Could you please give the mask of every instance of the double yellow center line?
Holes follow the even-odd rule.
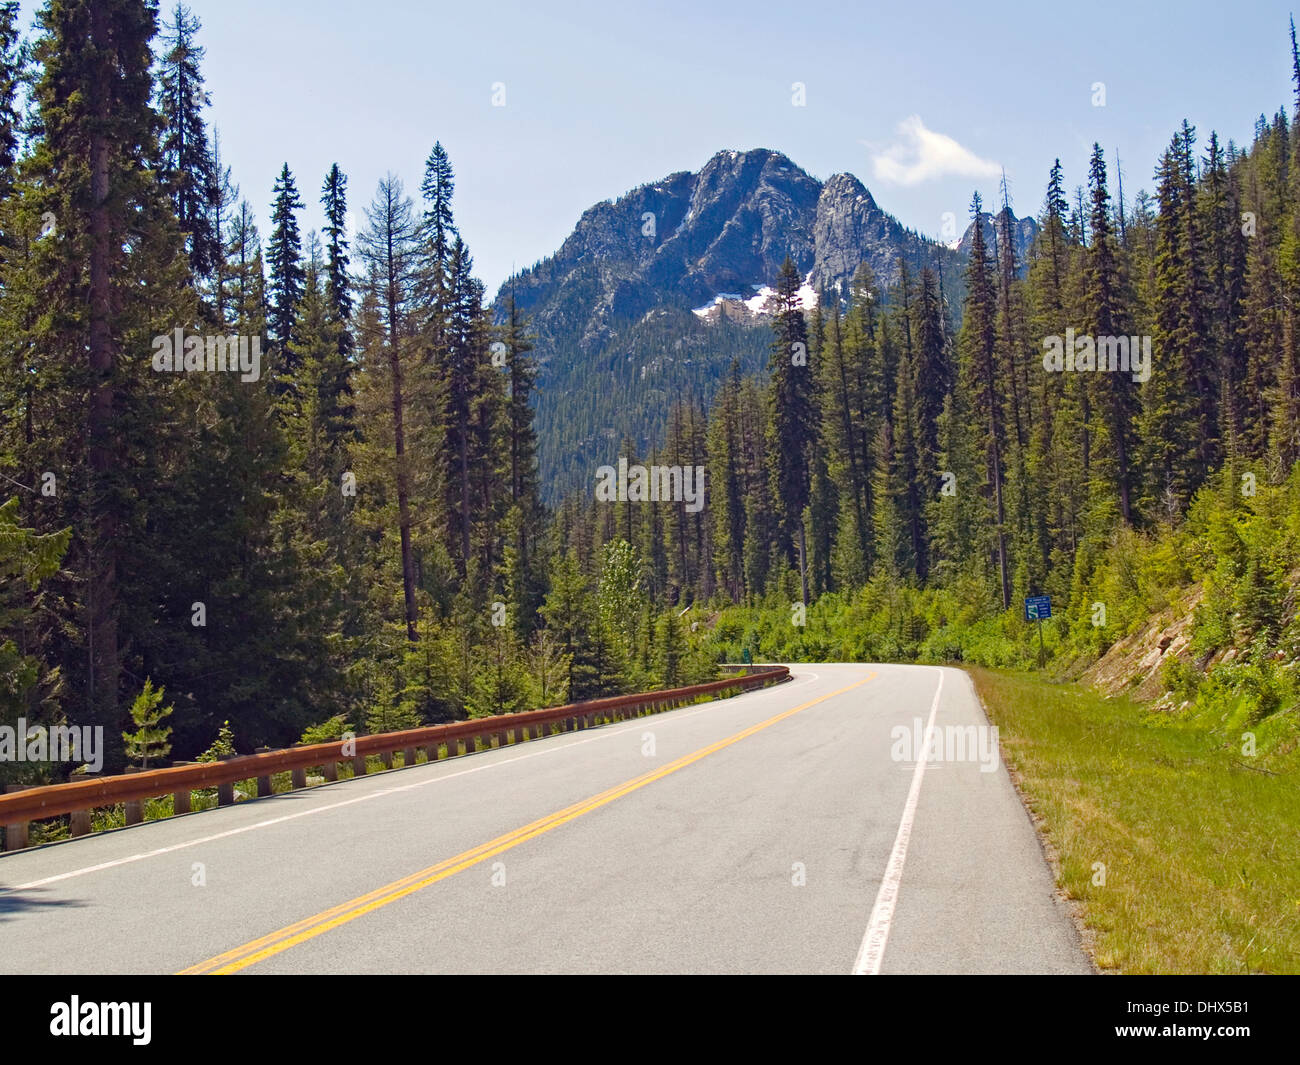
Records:
[[[603,806],[667,776],[802,711],[865,684],[877,675],[873,671],[860,681],[783,712],[685,756],[427,868],[187,968],[177,975],[232,974],[436,883]]]

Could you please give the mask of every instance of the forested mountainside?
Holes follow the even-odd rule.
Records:
[[[954,315],[960,306],[961,272],[972,227],[952,248],[907,229],[879,207],[869,191],[852,174],[838,174],[820,183],[778,151],[719,151],[698,173],[680,172],[589,208],[556,254],[504,283],[495,302],[499,310],[511,297],[530,318],[540,368],[536,403],[540,469],[548,501],[582,485],[591,465],[611,460],[625,437],[642,450],[663,444],[669,396],[709,406],[734,357],[745,373],[764,369],[770,333],[764,311],[765,297],[787,255],[801,276],[808,307],[825,291],[845,291],[864,262],[883,286],[896,285],[904,263],[913,274],[930,265]],[[1037,227],[1032,219],[1016,219],[1007,208],[1017,261],[1022,262]],[[993,216],[984,214],[985,237],[992,232]]]

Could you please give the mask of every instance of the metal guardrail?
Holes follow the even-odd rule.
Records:
[[[12,788],[0,797],[0,826],[4,826],[6,852],[27,847],[29,822],[71,814],[71,836],[89,834],[91,809],[125,803],[127,825],[143,821],[143,800],[173,794],[175,814],[190,813],[193,790],[217,787],[219,806],[234,804],[234,783],[256,778],[258,797],[272,795],[272,774],[290,771],[292,789],[306,788],[307,769],[319,767],[326,781],[337,780],[338,763],[351,761],[355,777],[367,773],[367,756],[380,755],[391,769],[393,753],[402,752],[403,769],[416,764],[417,751],[423,749],[429,762],[460,755],[462,742],[468,754],[478,749],[478,740],[489,747],[538,738],[553,728],[564,733],[671,708],[704,695],[738,688],[743,690],[789,679],[789,669],[784,666],[725,667],[750,669],[748,675],[675,689],[610,697],[510,715],[495,716],[395,732],[358,736],[351,740],[299,746],[218,760],[53,785]]]

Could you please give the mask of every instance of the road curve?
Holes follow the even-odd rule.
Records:
[[[0,858],[0,973],[1086,973],[1092,971],[1005,768],[989,759],[985,717],[966,675],[955,669],[897,665],[793,664],[793,681],[732,699],[125,829]],[[917,743],[932,725],[936,746]]]

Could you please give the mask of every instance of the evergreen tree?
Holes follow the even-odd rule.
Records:
[[[920,275],[917,297],[912,305],[913,315],[912,334],[915,339],[915,360],[913,365],[917,406],[918,460],[920,467],[928,476],[933,473],[938,452],[937,421],[953,385],[952,371],[946,342],[938,284],[935,273],[927,266]]]
[[[406,638],[413,643],[417,638],[416,568],[412,537],[410,462],[407,454],[406,421],[409,415],[408,367],[418,373],[412,344],[411,299],[416,277],[415,241],[416,231],[411,200],[404,195],[401,182],[390,174],[379,183],[375,198],[366,212],[368,227],[359,240],[359,252],[368,272],[367,284],[373,303],[373,359],[381,364],[390,388],[393,461],[391,471],[396,497]]]
[[[331,167],[322,186],[321,202],[325,211],[326,225],[325,270],[326,294],[330,302],[333,316],[340,324],[337,343],[339,356],[346,361],[352,359],[353,341],[349,326],[353,310],[353,298],[349,273],[350,258],[348,253],[347,224],[346,176],[335,162]]]
[[[522,314],[511,294],[507,302],[500,343],[504,346],[503,359],[508,392],[505,417],[509,444],[509,513],[510,549],[507,564],[511,600],[515,607],[517,634],[522,642],[528,640],[537,624],[537,612],[543,600],[545,589],[544,559],[542,555],[541,537],[545,514],[540,496],[532,402],[537,373],[532,340]]]
[[[1085,270],[1084,315],[1087,332],[1095,339],[1129,336],[1129,324],[1127,280],[1113,234],[1104,158],[1100,146],[1094,143],[1089,172],[1089,192],[1091,207],[1089,226],[1091,241],[1088,247]],[[1117,366],[1114,371],[1096,372],[1092,388],[1103,416],[1107,448],[1101,452],[1100,463],[1115,494],[1121,519],[1126,523],[1132,523],[1134,516],[1132,457],[1134,449],[1134,428],[1139,410],[1138,387],[1130,374],[1121,373]],[[1075,363],[1082,374],[1089,371]]]
[[[58,236],[35,243],[21,262],[13,261],[3,290],[6,303],[30,298],[41,313],[29,317],[20,306],[7,309],[3,317],[25,331],[18,347],[26,403],[25,426],[15,449],[21,468],[62,473],[62,492],[32,511],[32,525],[43,533],[70,526],[74,530],[65,569],[55,583],[63,622],[45,652],[60,666],[68,692],[65,705],[84,725],[105,727],[108,766],[121,765],[118,720],[124,661],[133,634],[147,627],[157,592],[148,561],[158,550],[144,532],[179,431],[167,381],[150,369],[151,337],[194,319],[197,309],[183,291],[188,272],[176,223],[156,178],[160,164],[149,42],[158,30],[154,8],[137,0],[51,0],[39,13],[40,33],[33,55],[40,70],[32,91],[38,122],[18,192],[26,218],[54,217]]]
[[[195,276],[202,278],[210,277],[221,258],[221,238],[211,212],[221,177],[210,149],[202,110],[210,104],[200,67],[205,50],[195,43],[201,23],[188,7],[178,1],[173,8],[171,21],[164,23],[164,51],[160,61],[158,103],[164,126],[161,140],[162,162],[165,167],[176,218],[186,237],[187,252]]]
[[[740,450],[739,406],[741,383],[739,363],[733,360],[726,380],[714,403],[708,431],[708,482],[715,503],[711,508],[714,549],[712,554],[718,585],[736,602],[743,601],[745,586],[743,546],[745,541],[745,505]]]
[[[296,212],[304,207],[286,161],[275,184],[271,218],[272,228],[267,255],[269,273],[270,333],[272,343],[276,346],[279,364],[277,375],[281,380],[281,388],[290,387],[299,366],[292,352],[292,332],[298,304],[303,292],[305,276],[301,253],[301,243]]]
[[[975,221],[966,278],[967,291],[959,349],[962,359],[963,385],[969,397],[973,419],[971,436],[983,461],[990,502],[990,523],[1003,609],[1010,605],[1011,598],[1010,570],[1005,529],[1004,477],[1005,436],[1003,397],[999,389],[996,354],[995,298],[990,264],[981,226],[981,201],[977,192],[972,200],[971,215]]]
[[[47,644],[39,635],[47,605],[41,585],[56,573],[71,537],[71,528],[42,536],[18,525],[19,501],[13,497],[0,505],[0,726],[16,727],[18,717],[24,717],[30,726],[54,726],[60,715],[61,676],[57,667],[51,668],[30,650],[41,649]],[[0,760],[0,784],[38,781],[29,777],[40,770],[29,763]]]
[[[0,204],[8,201],[18,177],[19,146],[23,117],[21,112],[20,91],[23,83],[30,75],[28,68],[29,51],[25,42],[20,41],[17,22],[19,11],[18,0],[7,0],[0,4]],[[0,257],[6,254],[5,249],[11,238],[3,235],[10,227],[6,225],[0,233]]]
[[[1184,169],[1180,161],[1182,138],[1176,135],[1173,146],[1163,154],[1157,174],[1160,209],[1157,219],[1157,240],[1154,351],[1158,352],[1162,364],[1147,382],[1143,392],[1142,448],[1148,508],[1154,513],[1166,499],[1181,513],[1204,472],[1199,469],[1199,441],[1185,429],[1195,418],[1197,381],[1193,380],[1195,353],[1205,340],[1194,331],[1199,312],[1194,314],[1187,304],[1201,295],[1192,290],[1193,275],[1186,217],[1191,208],[1192,190],[1186,185]]]
[[[233,181],[231,169],[223,163],[219,134],[214,134],[211,156],[211,168],[215,178],[212,198],[209,206],[208,223],[217,246],[210,274],[210,299],[215,321],[224,327],[230,310],[230,295],[231,281],[228,238],[235,220],[235,212],[240,200],[240,187]]]
[[[814,374],[808,359],[808,335],[799,297],[801,279],[791,258],[786,258],[775,288],[773,322],[774,339],[770,351],[770,409],[767,450],[772,499],[775,507],[775,548],[785,564],[800,570],[803,588],[803,602],[808,602],[806,544],[803,514],[810,497],[810,469],[817,428]]]
[[[445,149],[437,141],[426,161],[421,190],[428,205],[424,217],[431,253],[436,264],[448,263],[454,239],[458,236],[451,209],[451,200],[454,189],[454,175]]]
[[[154,688],[151,679],[146,678],[143,688],[130,707],[130,717],[136,728],[134,732],[124,732],[122,736],[128,757],[140,759],[140,769],[147,769],[149,757],[164,758],[171,752],[171,744],[167,742],[172,732],[172,727],[162,727],[162,722],[173,713],[173,706],[161,706],[165,693],[165,688]]]

